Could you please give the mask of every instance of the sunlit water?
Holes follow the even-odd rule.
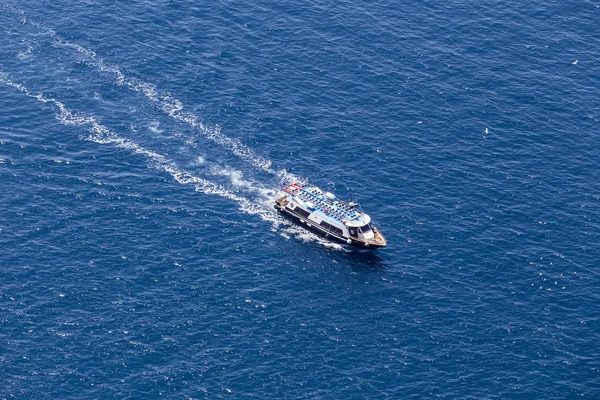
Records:
[[[0,9],[0,399],[179,398],[507,398],[530,399],[597,398],[600,394],[600,280],[597,265],[600,254],[600,69],[599,2],[548,2],[541,4],[491,1],[468,3],[244,2],[25,2],[8,0]],[[345,198],[354,193],[388,239],[388,248],[375,252],[358,252],[316,237],[277,215],[271,205],[281,177],[302,177]]]

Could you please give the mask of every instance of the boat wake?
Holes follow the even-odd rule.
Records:
[[[119,66],[107,62],[93,50],[69,41],[57,34],[55,30],[27,17],[24,12],[8,5],[4,5],[4,11],[14,15],[19,19],[19,25],[31,27],[35,30],[33,41],[38,42],[41,35],[48,38],[52,47],[68,51],[75,55],[75,60],[97,70],[103,76],[109,76],[113,85],[124,87],[141,94],[157,109],[177,122],[182,122],[205,138],[213,142],[259,170],[275,176],[280,180],[293,181],[303,181],[304,179],[289,172],[285,169],[273,169],[271,160],[258,154],[251,148],[243,143],[238,139],[226,136],[219,125],[211,126],[203,122],[199,116],[188,110],[182,102],[167,92],[160,91],[155,84],[133,77],[126,75]],[[182,133],[170,132],[171,136],[185,139],[187,145],[193,145],[199,147],[195,137],[186,136]],[[21,41],[27,44],[29,52],[35,48],[35,43],[26,43],[26,39]],[[156,125],[149,128],[155,133],[159,132]]]
[[[38,28],[52,39],[52,43],[54,47],[70,50],[75,52],[79,56],[78,60],[90,67],[96,68],[99,72],[111,75],[115,84],[143,94],[146,99],[156,105],[158,109],[176,121],[185,123],[205,137],[230,151],[238,157],[247,161],[255,167],[265,172],[282,177],[288,172],[284,170],[273,170],[271,161],[266,158],[256,154],[251,148],[243,144],[240,140],[226,136],[218,125],[210,126],[202,122],[200,118],[191,111],[187,111],[185,105],[170,94],[159,91],[154,84],[142,81],[136,78],[125,75],[119,67],[106,62],[92,50],[68,41],[61,37],[53,30],[33,21],[27,22]]]
[[[64,103],[42,93],[33,92],[22,84],[12,81],[5,73],[0,71],[0,84],[11,87],[26,95],[43,103],[50,104],[56,108],[56,117],[62,124],[80,126],[86,128],[89,133],[84,139],[100,144],[108,144],[121,148],[129,150],[133,153],[142,155],[146,157],[150,166],[169,174],[176,182],[186,185],[193,185],[196,191],[208,195],[215,195],[237,203],[239,210],[249,215],[255,215],[270,223],[273,231],[278,231],[285,237],[291,235],[298,239],[305,241],[313,241],[325,246],[343,250],[341,246],[322,239],[317,236],[294,225],[271,210],[271,200],[273,192],[260,186],[256,189],[263,197],[257,201],[253,201],[229,190],[220,185],[198,176],[179,167],[176,163],[165,156],[138,144],[134,141],[120,136],[99,122],[95,117],[77,113],[68,108]],[[230,176],[235,185],[252,185],[248,182],[241,180],[241,172],[225,168],[216,170],[222,175]]]
[[[220,163],[206,163],[205,157],[193,154],[194,161],[182,164],[166,155],[155,151],[135,140],[121,136],[101,123],[97,118],[89,114],[77,113],[68,108],[64,103],[40,91],[32,91],[23,84],[11,80],[7,74],[0,70],[0,83],[12,87],[22,93],[43,103],[52,105],[56,110],[56,117],[62,124],[80,126],[88,130],[88,135],[81,138],[100,144],[109,144],[146,157],[148,165],[169,174],[177,183],[194,186],[195,190],[204,194],[218,196],[235,202],[240,210],[249,215],[254,215],[271,224],[271,229],[286,237],[292,236],[303,241],[314,241],[328,247],[343,249],[339,245],[323,239],[291,223],[274,211],[272,202],[278,188],[248,178],[244,172]],[[26,57],[18,56],[21,61],[31,63],[40,52],[35,50],[37,46],[46,46],[71,53],[75,61],[86,65],[96,70],[100,77],[110,77],[110,82],[117,87],[122,87],[141,94],[153,107],[177,122],[186,124],[197,134],[193,135],[169,130],[168,135],[182,140],[197,149],[202,147],[196,142],[197,137],[205,138],[244,161],[258,171],[269,174],[276,178],[288,180],[299,180],[299,178],[283,169],[273,169],[271,160],[258,154],[238,139],[226,136],[219,126],[210,126],[203,122],[199,116],[188,110],[184,104],[169,93],[160,91],[156,85],[125,74],[120,67],[106,62],[93,50],[68,41],[57,34],[54,30],[31,19],[23,12],[5,4],[0,11],[15,17],[17,21],[6,31],[14,35],[33,52]],[[143,141],[155,144],[157,136],[165,136],[155,120],[148,128],[155,137],[139,137]],[[226,186],[199,176],[199,165],[203,175],[211,175],[218,181],[226,180]],[[137,113],[136,108],[130,108],[129,113]],[[101,98],[100,94],[96,92],[93,99]]]

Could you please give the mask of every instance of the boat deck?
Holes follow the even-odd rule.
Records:
[[[317,187],[309,186],[295,191],[293,195],[299,197],[302,201],[312,203],[316,209],[324,213],[328,217],[341,222],[344,220],[352,220],[359,217],[361,214],[355,207],[349,205],[330,194],[333,197],[329,197]]]

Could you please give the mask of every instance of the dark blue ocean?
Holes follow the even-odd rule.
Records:
[[[423,399],[600,399],[600,1],[365,1],[125,1],[3,0],[0,6],[0,399],[285,399]],[[388,248],[372,252],[352,250],[320,239],[279,217],[271,205],[282,177],[301,177],[344,198],[354,193],[388,240]]]

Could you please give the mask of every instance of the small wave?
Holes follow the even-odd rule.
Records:
[[[253,180],[250,180],[244,177],[244,173],[242,171],[226,166],[212,165],[209,172],[213,175],[225,177],[229,179],[233,187],[248,192],[256,193],[262,197],[271,200],[276,194],[278,190],[267,187]]]
[[[148,127],[152,133],[159,135],[165,132],[164,131],[164,130],[159,128],[160,124],[158,121],[152,121],[149,125]]]
[[[241,171],[234,169],[230,167],[224,167],[213,165],[210,170],[211,170],[211,174],[219,176],[224,176],[229,178],[233,186],[237,187],[241,187],[250,188],[254,183],[243,178],[243,174]]]

